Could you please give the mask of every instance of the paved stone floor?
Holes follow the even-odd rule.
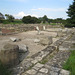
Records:
[[[68,60],[65,58],[68,58],[70,54],[70,52],[69,51],[65,52],[67,51],[59,51],[54,57],[45,64],[38,63],[33,67],[31,67],[33,68],[29,70],[22,74],[23,75],[69,75],[69,71],[64,70],[63,71],[62,66],[65,61],[66,60]]]

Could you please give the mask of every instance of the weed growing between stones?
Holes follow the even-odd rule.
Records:
[[[38,63],[44,64],[49,61],[47,60],[49,59],[45,59],[41,61]]]
[[[54,51],[54,52],[50,54],[45,58],[41,61],[39,61],[39,63],[44,64],[46,64],[50,59],[54,57],[54,55],[59,51]]]
[[[63,66],[63,69],[69,70],[71,73],[71,75],[75,75],[75,50],[74,50],[70,52],[72,53],[71,54],[69,58]]]
[[[34,65],[33,63],[32,66],[31,66],[26,70],[30,70]]]

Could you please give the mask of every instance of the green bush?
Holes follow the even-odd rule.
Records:
[[[3,20],[2,23],[5,24],[20,24],[24,23],[20,20],[15,20],[12,22],[11,22],[8,20]]]
[[[67,13],[69,17],[67,20],[67,24],[64,26],[69,27],[75,27],[75,0],[73,0],[73,2],[69,7]]]

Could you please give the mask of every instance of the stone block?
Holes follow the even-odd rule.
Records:
[[[48,69],[44,68],[41,68],[39,71],[46,74],[48,73]]]
[[[59,75],[57,72],[51,71],[50,70],[50,75]]]
[[[60,72],[60,74],[65,75],[70,75],[70,72],[66,70],[62,69]]]
[[[34,39],[34,43],[39,43],[41,41],[38,39]]]
[[[19,47],[19,52],[27,52],[28,51],[28,47],[26,45],[22,44],[20,44]]]
[[[10,37],[10,40],[13,42],[21,41],[21,39],[13,37]]]
[[[45,65],[38,63],[34,66],[41,68]]]
[[[6,44],[2,50],[0,52],[0,59],[3,64],[10,66],[10,67],[18,64],[19,62],[19,49],[18,45],[8,44]]]
[[[30,75],[34,75],[38,72],[36,70],[32,69],[30,71],[29,69],[26,73]]]
[[[52,37],[48,37],[50,36],[42,38],[41,38],[39,43],[43,45],[49,45],[53,43]]]

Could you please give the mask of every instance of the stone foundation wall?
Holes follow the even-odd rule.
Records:
[[[14,29],[1,29],[2,35],[12,34],[16,31]]]
[[[28,31],[36,30],[37,25],[41,31],[42,29],[43,31],[43,27],[44,25],[46,29],[49,28],[50,28],[54,27],[54,26],[50,25],[40,24],[20,24],[22,25],[14,24],[16,25],[11,24],[13,25],[7,24],[4,25],[0,24],[0,30],[2,34],[12,34],[17,32],[21,32]],[[55,28],[56,27],[57,27],[56,25]]]

